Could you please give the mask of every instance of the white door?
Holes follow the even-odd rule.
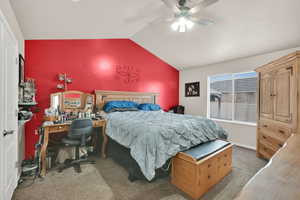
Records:
[[[1,130],[0,134],[2,146],[1,153],[2,151],[1,160],[2,181],[3,199],[6,200],[10,200],[15,189],[17,185],[17,165],[16,167],[17,159],[17,152],[18,148],[17,143],[17,135],[18,127],[17,123],[18,81],[18,53],[17,42],[12,34],[0,13],[1,35],[1,40],[0,45],[1,51],[1,92],[0,105],[2,106],[1,111]]]
[[[2,136],[2,134],[4,130],[4,112],[2,112],[4,109],[4,76],[3,57],[3,25],[0,17],[0,112],[0,137],[0,198],[1,200],[4,199],[4,178],[3,174],[4,168],[3,160],[4,154],[4,150],[3,146],[4,140]]]

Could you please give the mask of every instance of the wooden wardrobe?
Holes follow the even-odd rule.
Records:
[[[300,116],[299,94],[300,90],[300,79],[298,78],[300,75],[300,51],[288,55],[263,66],[256,69],[259,75],[258,94],[258,104],[257,143],[257,156],[267,159],[271,158],[275,152],[279,150],[291,134],[297,132],[299,122],[298,115]]]

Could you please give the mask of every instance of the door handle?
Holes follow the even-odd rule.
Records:
[[[14,133],[14,130],[6,131],[5,129],[3,132],[3,136],[5,136],[10,135]]]

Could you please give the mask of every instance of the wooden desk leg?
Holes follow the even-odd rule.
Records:
[[[101,153],[102,158],[106,158],[107,157],[106,152],[106,147],[108,142],[108,138],[106,134],[106,128],[105,124],[102,128],[102,133],[103,139]]]
[[[42,145],[40,157],[41,157],[41,165],[42,169],[41,172],[41,176],[45,176],[46,174],[46,166],[47,168],[46,157],[47,149],[49,137],[49,129],[47,128],[45,128],[44,133],[44,138],[43,145]]]

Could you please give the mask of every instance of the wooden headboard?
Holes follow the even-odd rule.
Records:
[[[96,100],[96,106],[98,110],[102,110],[105,103],[109,101],[119,101],[123,100],[136,102],[139,103],[157,103],[159,95],[159,93],[141,92],[133,92],[115,91],[95,90]]]

